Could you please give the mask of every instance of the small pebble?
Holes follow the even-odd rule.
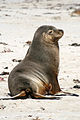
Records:
[[[76,46],[74,47],[80,46],[80,44],[78,43],[73,43],[68,45],[72,46]]]
[[[21,62],[23,60],[12,59],[13,62]]]
[[[32,117],[32,115],[28,115],[28,117]]]
[[[6,69],[8,69],[8,67],[3,68]]]
[[[76,85],[72,88],[75,88],[80,89],[80,85]]]
[[[80,80],[77,79],[73,79],[73,82],[76,83],[80,83]]]
[[[0,75],[9,75],[9,72],[4,72],[4,70],[1,74],[0,72]]]
[[[32,42],[30,41],[25,42],[29,45],[31,45]]]
[[[4,78],[0,77],[0,81],[4,81]]]
[[[45,108],[41,107],[41,110],[45,110]]]
[[[34,118],[36,119],[31,119],[34,120],[40,120],[39,117]]]
[[[0,105],[0,109],[3,109],[7,107],[3,105]]]

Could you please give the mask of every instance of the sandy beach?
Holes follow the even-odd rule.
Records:
[[[17,60],[22,60],[26,54],[29,47],[29,46],[26,41],[32,41],[34,33],[35,33],[36,29],[42,25],[52,25],[56,27],[64,30],[64,36],[60,39],[59,43],[60,51],[60,58],[59,75],[58,77],[60,86],[63,91],[71,92],[79,95],[79,97],[71,96],[63,96],[62,99],[58,100],[46,100],[30,99],[20,100],[22,99],[16,100],[0,100],[0,120],[80,120],[80,14],[78,13],[72,12],[76,10],[76,9],[80,10],[80,0],[33,0],[35,1],[29,0],[0,0],[0,98],[5,97],[9,97],[8,92],[9,94],[8,85],[8,78],[10,71],[20,62]]]

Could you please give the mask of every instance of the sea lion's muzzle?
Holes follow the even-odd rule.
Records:
[[[59,29],[58,31],[58,35],[57,33],[56,38],[60,39],[63,35],[64,34],[63,30]]]
[[[47,43],[48,43],[52,44],[56,42],[62,37],[64,33],[62,29],[56,29],[55,27],[54,31],[52,28],[52,30],[48,30],[47,34],[46,32],[43,32],[43,40]]]
[[[52,35],[51,35],[53,43],[54,42],[56,42],[63,36],[64,32],[64,31],[60,29],[56,29],[56,31],[54,31]]]

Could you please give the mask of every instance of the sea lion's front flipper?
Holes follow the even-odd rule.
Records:
[[[38,99],[51,99],[60,100],[62,98],[60,97],[47,95],[42,95],[38,93],[33,93],[33,98]]]
[[[61,91],[57,93],[56,92],[55,96],[74,96],[78,97],[79,95],[74,93],[64,92],[65,91]]]
[[[21,99],[19,98],[23,99],[27,97],[26,94],[26,92],[25,91],[21,91],[20,93],[12,97],[2,98],[0,98],[0,100],[9,100],[13,99],[13,100],[17,99]]]

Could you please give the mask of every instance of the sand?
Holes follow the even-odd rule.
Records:
[[[60,51],[59,82],[60,85],[62,90],[65,91],[71,92],[80,95],[80,42],[80,15],[78,14],[72,14],[73,11],[80,8],[80,0],[33,0],[35,1],[29,0],[1,0],[0,3],[0,74],[4,71],[5,72],[10,72],[13,68],[13,67],[19,63],[20,62],[15,62],[11,61],[14,59],[18,60],[22,60],[24,57],[29,47],[29,45],[25,43],[28,41],[32,41],[34,33],[39,26],[44,25],[52,25],[56,27],[64,30],[64,36],[59,40]],[[60,100],[35,100],[31,99],[21,100],[0,100],[0,120],[80,120],[80,97],[69,96],[65,96]],[[9,97],[8,92],[9,94],[8,85],[8,75],[0,75],[0,97]],[[76,43],[76,45],[74,44],[72,43]]]

